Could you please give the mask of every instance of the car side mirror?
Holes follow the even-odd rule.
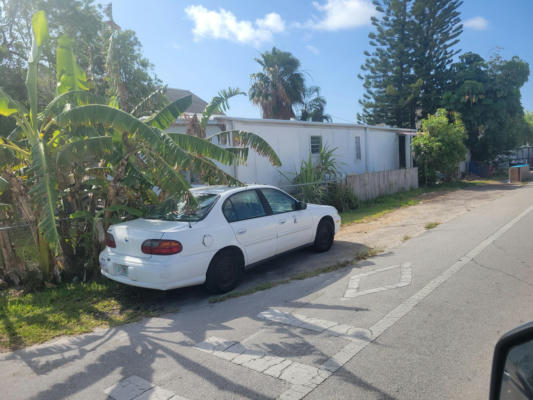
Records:
[[[493,360],[490,393],[489,400],[529,400],[533,399],[533,321],[514,329],[502,336],[496,345]]]
[[[307,208],[307,204],[305,202],[301,201],[297,201],[296,206],[296,210],[305,210]]]

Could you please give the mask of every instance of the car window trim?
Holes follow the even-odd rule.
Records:
[[[264,212],[265,210],[265,215],[258,216],[242,219],[238,219],[234,221],[230,222],[224,213],[225,212],[222,212],[225,218],[228,223],[232,223],[244,221],[270,216],[272,215],[270,207],[266,208],[265,207],[264,201],[261,193],[258,193],[257,189],[249,189],[247,190],[243,190],[232,194],[226,199],[224,201],[221,206],[222,211],[224,206],[227,201],[230,201],[231,204],[236,216],[238,215],[238,214],[235,207],[231,201],[231,198],[236,195],[239,194],[250,191],[254,191],[257,195],[259,198],[260,202],[263,207]]]
[[[260,189],[256,189],[261,192],[261,196],[262,196],[267,204],[272,214],[270,215],[279,215],[292,212],[303,211],[301,210],[293,210],[274,213],[266,197],[262,192],[262,190],[264,190],[268,189],[282,193],[290,198],[296,203],[298,203],[298,200],[294,198],[294,197],[283,191],[279,189],[273,188],[262,188]]]

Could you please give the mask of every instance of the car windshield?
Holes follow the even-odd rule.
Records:
[[[190,222],[199,221],[205,218],[211,209],[213,205],[219,196],[217,194],[201,192],[202,193],[193,193],[193,197],[195,198],[197,203],[196,206],[191,204],[184,200],[180,201],[167,201],[157,206],[152,210],[148,214],[145,218],[150,219],[159,219],[169,221],[181,221]]]

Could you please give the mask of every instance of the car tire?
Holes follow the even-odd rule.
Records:
[[[211,261],[206,274],[206,279],[205,286],[208,292],[217,294],[229,292],[236,287],[242,278],[244,267],[242,257],[237,251],[229,249],[224,249],[215,255]]]
[[[316,252],[324,252],[328,251],[331,247],[333,243],[334,239],[334,229],[333,225],[330,221],[326,219],[322,219],[318,225],[314,243],[313,247]]]

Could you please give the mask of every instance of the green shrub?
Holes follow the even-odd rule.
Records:
[[[327,189],[322,203],[333,206],[340,212],[357,209],[360,203],[358,198],[352,190],[352,189],[345,184],[341,183],[331,183],[327,185]]]
[[[419,180],[422,185],[428,186],[436,183],[441,174],[444,181],[451,181],[456,175],[458,165],[460,161],[464,160],[467,151],[464,141],[466,137],[464,126],[458,114],[452,113],[448,118],[448,112],[444,109],[438,109],[435,115],[430,115],[422,121],[422,130],[413,139],[412,144],[419,173]]]

